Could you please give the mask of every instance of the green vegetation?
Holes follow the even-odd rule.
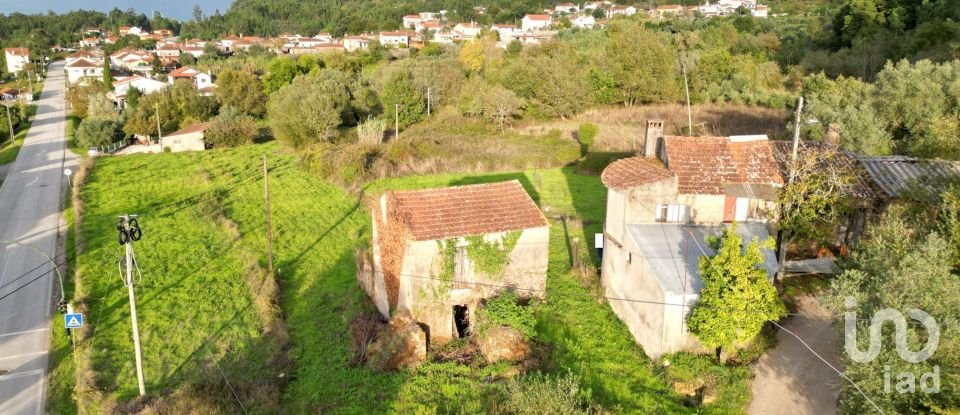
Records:
[[[349,322],[354,315],[373,312],[369,299],[356,285],[354,248],[369,238],[369,217],[364,207],[336,187],[319,181],[296,166],[294,157],[273,143],[197,153],[130,156],[100,159],[82,194],[85,212],[79,238],[86,246],[76,265],[83,284],[78,294],[92,319],[93,335],[83,336],[79,350],[90,361],[92,371],[78,370],[85,408],[122,408],[136,395],[125,294],[115,273],[118,250],[111,232],[117,213],[140,212],[145,238],[135,245],[144,280],[137,286],[148,393],[160,398],[150,404],[156,408],[205,408],[205,412],[235,413],[238,407],[217,368],[217,364],[250,412],[307,412],[366,413],[431,411],[444,412],[493,412],[506,391],[487,379],[503,375],[507,366],[472,367],[450,362],[427,362],[415,370],[385,374],[350,365]],[[545,373],[564,374],[568,371],[581,378],[580,389],[591,403],[625,412],[640,411],[693,412],[683,405],[608,306],[595,300],[595,282],[582,282],[580,276],[571,272],[566,237],[575,236],[582,240],[599,229],[604,213],[605,191],[598,178],[578,175],[569,167],[515,173],[414,176],[384,180],[366,186],[365,192],[375,193],[387,188],[406,189],[517,179],[551,215],[582,215],[586,229],[552,221],[547,302],[533,306],[537,341],[547,345],[541,368]],[[262,186],[258,178],[260,153],[270,154],[275,262],[283,288],[278,301],[289,329],[290,352],[278,354],[280,331],[265,329],[256,289],[265,261]],[[745,381],[721,385],[732,399],[704,407],[745,408]],[[123,171],[149,172],[150,180],[126,180]],[[717,371],[739,370],[717,367]]]
[[[65,136],[69,150],[78,155],[86,155],[86,148],[79,144],[76,137],[76,132],[78,127],[82,120],[76,115],[71,114],[66,117],[66,127]]]
[[[29,117],[35,115],[37,109],[37,105],[31,105],[26,108],[25,115],[19,118],[19,122],[15,120],[15,134],[12,141],[4,141],[0,150],[0,165],[12,163],[17,157],[31,125],[32,121]],[[3,134],[8,128],[6,122],[5,114],[0,114],[3,115],[3,123],[1,124],[5,129],[0,135],[6,136],[10,133]],[[23,111],[14,111],[14,108],[10,108],[12,112],[19,112]]]
[[[508,326],[514,328],[528,338],[534,337],[536,333],[535,329],[536,319],[531,307],[523,306],[518,303],[518,296],[514,290],[506,290],[495,296],[486,300],[477,313],[477,332],[481,334],[487,329],[500,326]]]

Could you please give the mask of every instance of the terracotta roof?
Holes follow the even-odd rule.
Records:
[[[511,231],[547,226],[547,222],[540,210],[523,188],[518,180],[502,182],[410,191],[387,191],[388,213],[400,220],[407,228],[414,240],[424,241]]]
[[[8,54],[16,56],[26,56],[30,53],[28,48],[5,48],[4,51]]]
[[[178,77],[187,78],[191,78],[199,74],[200,72],[188,66],[183,66],[169,73],[168,76],[176,78]]]
[[[541,14],[529,14],[524,17],[533,20],[544,20],[548,21],[550,20],[550,16],[549,15]]]
[[[606,187],[616,190],[624,190],[638,186],[664,180],[674,176],[672,172],[665,168],[659,160],[640,157],[631,157],[615,161],[605,168],[601,175],[601,180]]]
[[[736,141],[726,137],[684,137],[670,136],[665,138],[664,145],[667,166],[678,178],[678,191],[682,194],[724,194],[724,185],[735,183],[783,185],[783,180],[774,157],[771,144],[765,139],[755,139],[747,141]]]
[[[86,68],[95,67],[97,68],[103,65],[97,64],[86,59],[82,58],[79,58],[74,61],[66,65],[66,67],[71,67]]]
[[[207,122],[208,123],[201,123],[190,126],[169,134],[164,137],[170,137],[188,134],[198,132],[202,132],[210,127],[211,123]]]
[[[666,11],[673,10],[683,10],[683,6],[681,5],[672,4],[668,5],[664,5],[657,7],[657,10],[662,10]]]
[[[381,31],[380,36],[410,36],[410,32],[399,31],[395,31],[393,32],[382,32]]]
[[[137,79],[144,78],[138,75],[134,75],[120,80],[115,81],[112,85],[117,86],[126,83],[131,82]]]

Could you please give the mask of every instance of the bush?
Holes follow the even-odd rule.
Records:
[[[296,148],[300,148],[308,144],[330,140],[336,135],[338,126],[343,122],[342,118],[343,114],[353,114],[350,105],[351,96],[348,84],[350,80],[342,72],[331,70],[324,70],[315,75],[299,76],[290,84],[271,94],[268,104],[268,112],[271,129],[278,140]]]
[[[482,332],[486,329],[501,326],[506,326],[514,328],[529,338],[534,336],[536,332],[535,327],[536,321],[531,308],[519,305],[516,293],[512,290],[506,290],[495,296],[487,299],[483,307],[478,310],[478,332]]]
[[[599,131],[599,127],[591,123],[581,123],[578,129],[578,139],[584,149],[587,150],[591,147],[593,143],[595,138]]]
[[[386,121],[383,119],[378,117],[368,118],[368,119],[357,126],[358,143],[366,145],[374,145],[379,144],[382,142],[386,128]]]
[[[122,138],[121,128],[121,124],[117,121],[106,119],[89,119],[82,121],[76,132],[76,139],[79,145],[86,147],[96,147],[108,145]]]
[[[230,147],[241,145],[251,144],[257,133],[257,125],[255,120],[251,117],[238,110],[228,107],[212,120],[210,126],[205,132],[205,140],[207,145],[217,148]]]
[[[507,395],[504,404],[504,412],[519,415],[534,415],[547,414],[562,415],[585,414],[592,413],[587,407],[584,398],[580,392],[580,377],[571,373],[562,376],[552,377],[538,374],[519,380],[512,380],[506,385]]]

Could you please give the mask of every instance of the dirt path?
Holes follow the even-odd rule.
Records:
[[[842,380],[834,371],[815,356],[794,337],[782,330],[777,334],[778,344],[754,365],[755,378],[752,385],[752,400],[747,414],[754,415],[790,414],[795,415],[805,414],[828,415],[837,414],[837,401]],[[798,315],[792,317],[782,326],[804,339],[817,353],[839,369],[840,351],[835,332],[831,325],[830,314],[815,297],[805,296],[798,299]]]

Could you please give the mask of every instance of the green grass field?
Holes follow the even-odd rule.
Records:
[[[176,412],[176,408],[204,408],[203,413],[237,413],[240,409],[230,390],[231,386],[250,413],[486,413],[495,411],[502,392],[498,378],[508,369],[504,364],[484,367],[429,362],[412,371],[381,373],[349,365],[349,319],[374,308],[356,282],[354,252],[369,239],[370,219],[359,199],[306,173],[276,142],[204,153],[101,157],[82,193],[84,212],[78,241],[84,250],[76,263],[81,282],[77,295],[86,305],[91,327],[79,349],[89,365],[76,365],[81,404],[91,414],[151,406]],[[602,228],[606,191],[597,177],[580,175],[569,167],[509,173],[414,176],[379,181],[365,186],[365,196],[387,189],[406,189],[518,179],[552,220],[547,302],[536,306],[537,340],[543,346],[541,370],[550,374],[572,372],[580,375],[584,395],[607,410],[625,413],[743,413],[749,396],[745,368],[716,366],[709,358],[689,357],[667,370],[649,360],[604,301],[596,300],[596,283],[570,271],[569,236],[589,243]],[[137,401],[126,291],[118,275],[117,262],[123,248],[116,243],[115,215],[138,212],[145,237],[135,245],[144,280],[136,287],[148,393],[159,399]],[[275,260],[280,287],[279,303],[286,329],[269,328],[269,315],[257,306],[258,280],[266,263],[263,189],[259,174],[261,153],[270,155],[270,181]],[[685,407],[669,385],[672,379],[683,379],[691,373],[709,374],[719,389],[716,403],[702,408]],[[586,261],[592,250],[584,246],[581,254]]]
[[[16,128],[13,142],[3,142],[0,146],[0,165],[11,163],[17,159],[20,149],[32,123],[32,118],[28,118],[28,120]],[[37,105],[30,105],[27,112],[29,116],[35,115],[37,110]]]

